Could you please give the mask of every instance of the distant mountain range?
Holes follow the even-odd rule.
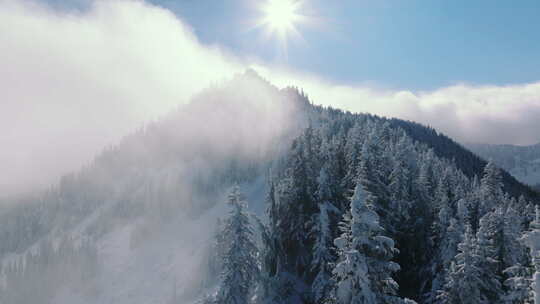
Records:
[[[488,160],[491,159],[496,164],[511,174],[517,179],[522,182],[530,185],[539,190],[540,190],[540,143],[528,146],[503,145],[481,144],[468,144],[465,146],[480,156]]]

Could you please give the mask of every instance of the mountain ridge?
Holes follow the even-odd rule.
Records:
[[[96,290],[83,299],[67,292],[56,303],[92,303],[98,300],[120,303],[144,303],[149,300],[143,293],[153,294],[155,301],[166,301],[178,284],[188,286],[184,302],[193,301],[194,289],[213,290],[217,273],[205,278],[207,241],[212,239],[213,222],[224,215],[225,190],[238,181],[248,195],[253,210],[269,225],[286,229],[297,226],[300,232],[317,217],[323,201],[332,201],[341,213],[346,211],[350,195],[361,171],[367,188],[379,197],[374,203],[389,236],[394,237],[401,253],[394,259],[405,268],[394,277],[402,288],[399,295],[421,300],[430,288],[436,288],[437,277],[418,261],[436,264],[426,254],[434,249],[429,244],[431,224],[439,221],[438,209],[443,203],[434,195],[446,192],[452,214],[457,212],[459,198],[477,202],[473,189],[485,172],[486,162],[436,130],[411,122],[313,105],[302,90],[292,87],[278,89],[251,70],[219,86],[205,90],[170,115],[127,136],[116,146],[104,150],[91,165],[73,174],[65,176],[56,187],[27,203],[1,207],[0,256],[4,265],[3,272],[35,276],[38,284],[42,269],[31,270],[19,269],[19,262],[39,260],[40,254],[32,254],[28,248],[40,248],[37,252],[48,252],[50,243],[64,243],[70,255],[79,256],[75,243],[88,239],[89,245],[83,254],[105,258],[105,269],[98,267],[99,259],[76,275],[88,276],[92,268],[101,269],[94,277]],[[295,262],[311,259],[309,252],[314,240],[309,237],[301,242],[293,242],[286,237],[299,232],[278,234],[275,230],[275,243],[293,247],[275,257],[283,260],[284,277],[297,279],[302,289],[312,283],[313,274]],[[503,172],[503,186],[515,198],[507,200],[525,211],[526,203],[517,200],[520,195],[536,202],[538,195]],[[166,286],[146,286],[139,277],[147,267],[158,272],[155,279],[165,278]],[[34,303],[37,298],[19,298],[17,280],[13,280],[13,297],[24,303]],[[404,203],[396,207],[404,214],[395,214],[385,205],[395,200]],[[154,261],[148,261],[149,244],[161,250]],[[110,287],[97,283],[109,276],[116,279]],[[178,265],[185,265],[187,258],[191,271],[183,276]],[[423,281],[429,287],[419,285],[422,274],[434,282]],[[320,189],[325,178],[329,180],[328,189]],[[268,199],[273,196],[279,198],[275,207]],[[427,208],[414,207],[413,200],[422,205],[428,203]],[[282,227],[287,219],[298,224]],[[203,238],[194,241],[193,229]],[[336,227],[340,219],[335,214],[332,220]],[[51,293],[56,294],[58,286],[50,285]],[[415,242],[416,247],[408,244],[422,238],[426,243]],[[395,178],[402,181],[399,187],[391,181]],[[122,293],[134,293],[135,301]],[[384,168],[385,164],[397,165],[395,169]],[[124,284],[119,278],[134,277]],[[295,188],[287,189],[289,183],[297,183]],[[182,245],[197,242],[192,248]],[[108,264],[109,258],[119,264]],[[189,281],[190,274],[198,279]],[[123,257],[130,263],[120,263]],[[55,267],[61,268],[61,259]],[[414,265],[405,265],[414,259]],[[423,197],[406,197],[415,194]]]

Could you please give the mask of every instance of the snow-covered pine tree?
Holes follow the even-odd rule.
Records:
[[[434,278],[431,284],[431,290],[425,297],[425,303],[438,303],[439,301],[437,298],[441,291],[443,291],[446,278],[451,268],[451,264],[457,253],[458,245],[461,241],[463,233],[463,228],[457,219],[451,217],[446,221],[448,225],[444,230],[441,236],[438,247],[436,266]],[[439,215],[444,216],[445,212]]]
[[[434,176],[433,167],[432,167],[435,156],[433,150],[430,150],[422,155],[422,160],[419,165],[419,171],[417,181],[417,186],[420,191],[421,195],[427,200],[432,199],[434,192],[435,187],[434,180],[435,180]]]
[[[260,231],[263,246],[260,252],[261,268],[259,280],[259,284],[256,289],[254,297],[256,304],[276,304],[286,302],[282,299],[286,297],[286,289],[282,287],[284,283],[280,275],[281,273],[279,269],[281,255],[279,245],[273,235],[273,231],[272,227],[265,224],[257,217],[255,217]],[[273,195],[269,195],[268,199],[272,199]]]
[[[253,238],[253,229],[250,222],[249,216],[246,210],[247,206],[238,186],[234,186],[229,195],[228,203],[232,208],[227,219],[225,221],[224,236],[229,243],[223,259],[223,270],[221,276],[221,285],[218,292],[216,301],[221,304],[246,304],[250,302],[250,296],[253,290],[254,284],[259,275],[258,254],[258,250],[255,242]]]
[[[347,133],[345,145],[343,149],[345,158],[345,175],[342,180],[343,188],[348,189],[353,189],[356,183],[357,170],[360,160],[359,156],[363,148],[364,139],[366,130],[370,130],[360,123],[358,121],[353,127],[349,129]]]
[[[412,199],[410,195],[411,184],[410,171],[407,165],[410,161],[410,157],[412,146],[408,137],[402,135],[399,141],[392,148],[388,150],[392,168],[389,177],[389,181],[388,190],[390,194],[390,209],[394,210],[391,215],[395,218],[391,219],[396,223],[395,227],[397,231],[405,230],[403,226],[409,221],[412,202]]]
[[[312,284],[312,291],[314,299],[316,303],[322,303],[331,291],[332,287],[331,274],[332,272],[331,267],[334,261],[334,256],[332,250],[332,234],[330,229],[329,208],[326,204],[322,204],[318,215],[315,220],[312,230],[315,240],[312,264],[312,271],[317,274]]]
[[[491,160],[485,167],[483,176],[480,182],[480,186],[479,193],[481,199],[479,209],[479,215],[480,217],[499,205],[503,196],[501,171]]]
[[[462,241],[458,246],[458,253],[451,265],[447,278],[444,290],[438,297],[439,303],[450,304],[486,304],[491,303],[480,291],[483,284],[481,271],[477,265],[479,257],[476,253],[476,240],[470,225],[467,225]]]
[[[273,233],[286,253],[282,262],[283,270],[305,279],[312,279],[311,268],[311,248],[314,240],[310,236],[308,223],[316,212],[318,207],[315,200],[317,174],[313,174],[314,157],[312,144],[314,135],[307,131],[294,142],[290,153],[286,171],[283,178],[276,187],[277,193],[278,209],[272,220],[276,223]]]
[[[472,220],[473,207],[470,202],[466,199],[459,199],[457,203],[457,217],[459,221],[460,221],[462,225],[470,224],[473,219]]]
[[[372,193],[377,193],[380,197],[381,195],[388,196],[387,186],[391,183],[385,183],[382,178],[387,179],[390,175],[391,168],[384,166],[383,161],[382,140],[378,128],[374,128],[370,133],[367,139],[362,146],[361,155],[362,155],[358,170],[359,181],[362,187],[363,188]],[[380,212],[387,212],[387,206],[383,206],[378,204],[375,206],[371,206]],[[385,198],[379,197],[377,199],[383,199]]]
[[[525,202],[525,206],[524,208],[525,210],[523,214],[526,228],[528,229],[530,228],[530,224],[534,222],[535,220],[535,211],[536,205],[531,202]],[[523,200],[520,199],[521,202],[524,202],[524,198]]]
[[[523,227],[523,217],[513,208],[510,205],[506,210],[503,221],[503,230],[504,246],[502,252],[503,260],[502,258],[504,284],[506,291],[505,299],[511,303],[523,303],[528,297],[530,285],[527,280],[530,271],[527,266],[525,246],[519,241]]]
[[[533,303],[531,288],[531,284],[530,280],[531,272],[529,268],[523,265],[517,264],[516,265],[508,268],[503,273],[509,278],[505,280],[504,284],[507,290],[504,299],[504,303],[514,304]]]
[[[350,210],[344,214],[342,222],[340,224],[341,235],[333,241],[337,249],[339,261],[333,271],[333,280],[335,283],[333,294],[329,295],[330,299],[326,302],[340,304],[367,303],[375,303],[375,295],[371,288],[368,276],[366,257],[359,252],[352,243],[352,224],[354,220]],[[354,193],[351,203],[351,210],[354,199],[359,199],[359,193]],[[358,185],[356,189],[361,189]]]
[[[315,302],[320,304],[327,296],[332,288],[332,284],[331,280],[332,272],[331,268],[335,261],[335,257],[333,245],[334,234],[331,228],[332,224],[337,222],[336,216],[340,212],[333,203],[340,200],[337,194],[339,186],[336,182],[337,173],[335,171],[338,164],[333,156],[335,153],[329,143],[324,140],[321,146],[321,158],[323,162],[317,181],[318,187],[315,196],[318,202],[318,206],[319,212],[315,215],[311,225],[311,236],[314,240],[313,251],[313,256],[311,266],[311,270],[315,275],[311,288]]]
[[[496,209],[483,216],[480,220],[479,228],[476,234],[476,239],[475,254],[477,258],[475,265],[478,269],[478,273],[482,283],[478,288],[483,298],[489,300],[489,303],[496,303],[500,301],[503,295],[500,280],[499,271],[501,262],[499,259],[499,244],[495,245],[495,241],[499,241],[499,233],[498,229],[500,224],[500,212]]]
[[[333,272],[336,284],[333,299],[335,303],[346,304],[404,303],[403,299],[397,297],[398,286],[392,277],[393,273],[399,270],[399,265],[391,261],[393,255],[397,252],[392,239],[385,236],[382,228],[379,223],[379,217],[376,212],[371,209],[368,202],[374,199],[371,194],[363,189],[360,183],[356,187],[351,202],[351,209],[344,219],[342,235],[334,241],[339,253],[339,261]]]
[[[534,300],[534,304],[540,304],[540,207],[536,204],[535,213],[535,219],[530,225],[530,231],[526,233],[523,237],[524,242],[526,243],[530,250],[530,254],[535,271],[533,275],[532,281],[532,285]]]

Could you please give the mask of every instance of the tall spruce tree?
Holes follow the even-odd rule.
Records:
[[[232,209],[229,214],[229,217],[225,220],[224,236],[228,243],[223,260],[223,270],[221,276],[221,285],[217,295],[217,302],[221,304],[246,304],[250,302],[250,296],[252,293],[255,281],[258,277],[259,272],[258,257],[258,250],[255,242],[253,238],[253,229],[250,223],[249,215],[246,210],[247,204],[242,195],[238,186],[234,186],[229,195],[228,202]]]
[[[534,299],[534,304],[540,304],[540,207],[537,205],[535,209],[535,219],[530,225],[530,231],[526,233],[523,237],[523,239],[529,248],[533,266],[535,271],[532,277],[532,291]]]
[[[405,301],[397,296],[398,286],[391,275],[400,269],[399,265],[391,261],[397,250],[392,239],[384,235],[384,231],[379,222],[379,216],[369,205],[369,201],[373,201],[373,196],[358,184],[355,189],[350,205],[350,212],[345,217],[341,236],[334,241],[339,253],[339,261],[334,270],[334,279],[336,283],[334,297],[335,302],[341,304],[401,303]]]
[[[312,284],[312,291],[314,299],[316,303],[322,303],[331,291],[332,287],[331,274],[332,272],[331,267],[334,261],[334,258],[332,244],[332,234],[330,228],[330,222],[328,206],[326,205],[321,205],[319,213],[315,220],[315,223],[312,230],[315,238],[315,244],[313,250],[312,271],[316,273],[316,276]]]
[[[462,241],[458,246],[458,253],[452,263],[449,271],[444,289],[438,297],[440,303],[449,304],[486,304],[490,303],[488,298],[480,292],[483,285],[481,271],[478,266],[479,257],[476,253],[476,240],[471,227],[467,225]]]
[[[505,268],[503,272],[504,278],[504,285],[506,289],[505,301],[512,304],[523,303],[530,299],[530,283],[528,279],[531,271],[527,264],[527,256],[524,245],[520,241],[523,225],[523,217],[511,206],[506,209],[504,220],[504,224],[503,228],[504,238],[506,243],[504,249],[504,258],[503,262]]]
[[[479,215],[480,217],[500,205],[503,197],[503,192],[502,188],[503,184],[500,170],[491,160],[485,167],[483,176],[480,182],[480,189],[479,194],[481,199],[479,209]]]
[[[476,234],[476,241],[475,252],[477,259],[475,265],[478,269],[482,284],[479,287],[482,297],[488,299],[490,303],[496,303],[500,301],[502,297],[502,288],[501,288],[499,272],[501,263],[499,252],[499,248],[495,243],[500,237],[498,228],[500,224],[499,212],[497,210],[493,210],[482,217],[480,220],[479,228]]]

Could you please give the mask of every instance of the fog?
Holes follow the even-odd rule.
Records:
[[[25,203],[16,204],[8,208],[1,208],[0,253],[0,302],[4,303],[141,303],[191,303],[207,292],[211,292],[217,283],[220,271],[213,246],[216,219],[228,216],[227,193],[232,184],[238,182],[250,202],[252,211],[263,214],[268,169],[290,145],[292,141],[305,126],[307,120],[300,110],[306,100],[293,89],[279,90],[250,70],[195,95],[190,103],[179,107],[155,122],[149,123],[124,137],[115,145],[107,148],[91,163],[77,173],[65,176],[53,190]]]
[[[218,84],[250,66],[277,86],[297,85],[304,88],[314,103],[356,111],[414,120],[432,126],[463,142],[530,144],[540,141],[537,131],[540,127],[540,83],[505,86],[484,86],[460,84],[431,91],[394,91],[368,84],[346,85],[330,81],[321,76],[283,69],[225,52],[218,47],[200,44],[190,27],[168,10],[139,1],[95,1],[84,11],[58,11],[30,1],[2,0],[0,4],[0,65],[2,69],[0,76],[0,171],[0,197],[44,187],[54,182],[62,175],[90,162],[93,157],[106,146],[117,143],[120,138],[146,123],[160,118],[179,105],[187,104],[196,93],[213,84]]]
[[[2,72],[0,76],[1,99],[0,122],[0,168],[5,174],[0,179],[0,193],[9,194],[33,186],[43,186],[65,173],[80,167],[107,145],[116,143],[120,138],[146,122],[158,118],[182,103],[187,103],[192,95],[213,83],[228,79],[240,68],[231,57],[226,58],[216,49],[204,48],[198,44],[190,29],[178,20],[170,12],[135,1],[97,1],[88,12],[60,12],[25,1],[0,1],[0,36]]]

